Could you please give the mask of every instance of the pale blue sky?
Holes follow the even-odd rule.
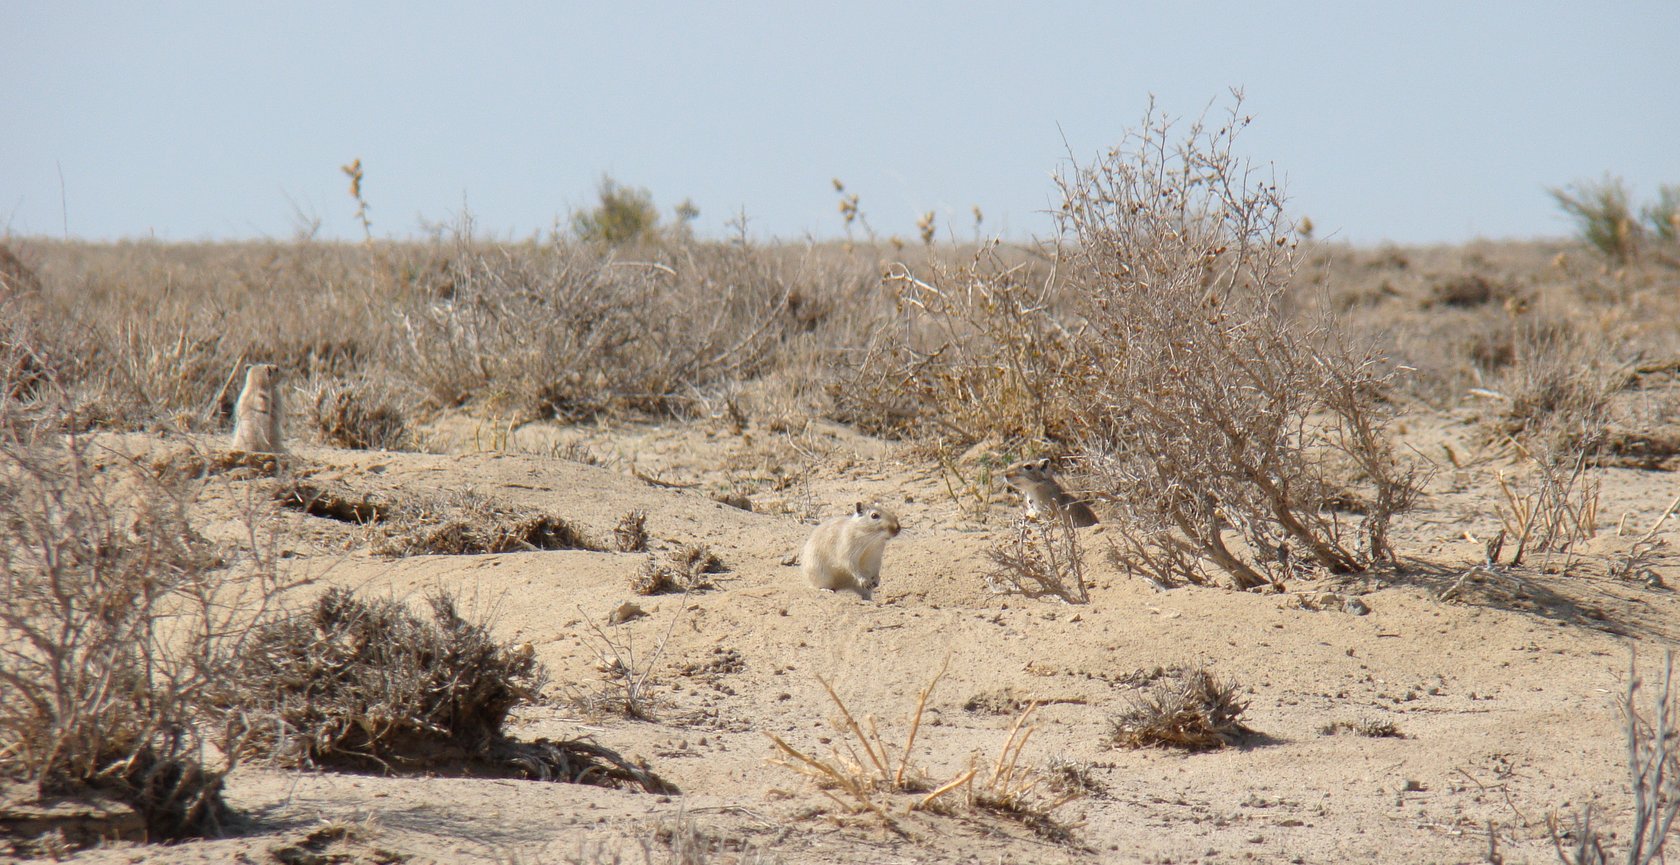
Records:
[[[1659,183],[1680,183],[1680,2],[1096,3],[303,2],[100,3],[0,1],[0,231],[29,235],[186,240],[291,236],[300,213],[321,219],[324,236],[359,237],[340,164],[361,157],[376,236],[410,236],[467,208],[491,235],[528,237],[590,202],[601,173],[650,190],[665,213],[686,196],[700,207],[699,231],[716,237],[743,207],[758,238],[840,235],[832,177],[844,179],[878,232],[914,236],[916,214],[932,208],[963,239],[972,235],[971,206],[983,208],[987,230],[1015,237],[1049,233],[1050,175],[1071,154],[1086,160],[1138,122],[1149,94],[1175,115],[1193,115],[1231,86],[1243,87],[1256,120],[1241,149],[1287,175],[1292,214],[1312,217],[1320,232],[1362,244],[1562,235],[1569,231],[1544,188],[1614,172],[1648,199]]]

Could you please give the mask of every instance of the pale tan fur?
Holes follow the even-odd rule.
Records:
[[[877,504],[857,503],[849,514],[827,520],[816,528],[806,543],[800,556],[803,573],[814,587],[835,591],[851,591],[868,601],[878,585],[885,544],[900,532],[900,525],[896,513]]]
[[[1092,509],[1066,492],[1055,478],[1049,457],[1016,463],[1007,469],[1004,476],[1006,482],[1025,498],[1028,516],[1058,516],[1065,511],[1076,528],[1096,525],[1099,521]]]
[[[243,388],[236,404],[232,449],[252,453],[282,453],[282,404],[278,368],[271,364],[253,364],[248,370]]]

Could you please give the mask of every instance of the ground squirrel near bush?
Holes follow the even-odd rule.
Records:
[[[283,453],[282,434],[282,406],[278,368],[272,364],[253,364],[248,369],[244,385],[235,407],[235,426],[231,449],[251,453]]]
[[[1007,469],[1004,476],[1006,483],[1021,493],[1026,501],[1028,517],[1043,515],[1053,518],[1065,511],[1075,527],[1081,528],[1096,525],[1099,521],[1092,509],[1084,502],[1076,499],[1066,492],[1055,478],[1049,457],[1016,463]]]
[[[814,587],[835,591],[851,591],[868,601],[878,584],[885,544],[900,533],[900,524],[895,513],[881,505],[858,502],[851,513],[825,521],[815,529],[803,548],[800,558],[803,572]]]

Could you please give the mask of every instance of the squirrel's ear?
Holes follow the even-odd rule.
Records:
[[[854,513],[857,515],[862,515],[865,510],[865,505],[861,502],[856,502]]]
[[[1038,465],[1040,469],[1047,470],[1051,469],[1051,460],[1048,456],[1040,459]]]

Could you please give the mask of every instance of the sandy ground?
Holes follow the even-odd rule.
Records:
[[[247,816],[239,837],[162,847],[110,846],[81,854],[81,862],[611,862],[669,858],[662,838],[686,818],[715,845],[707,861],[1056,863],[1063,862],[1482,862],[1493,834],[1505,862],[1556,861],[1545,820],[1592,804],[1602,827],[1625,828],[1631,808],[1617,705],[1634,647],[1650,669],[1678,633],[1680,605],[1667,589],[1605,577],[1605,566],[1680,493],[1672,473],[1604,470],[1600,535],[1573,573],[1468,580],[1451,601],[1437,597],[1483,555],[1480,541],[1497,529],[1495,472],[1512,466],[1495,457],[1434,473],[1423,507],[1397,526],[1403,572],[1350,585],[1300,584],[1284,594],[1252,594],[1205,586],[1158,590],[1107,563],[1103,527],[1084,536],[1094,585],[1088,606],[999,595],[988,589],[986,549],[1003,536],[1018,505],[990,484],[976,451],[950,475],[930,453],[824,426],[795,435],[701,423],[618,428],[507,427],[459,416],[427,430],[428,455],[299,448],[296,462],[325,480],[382,495],[467,491],[564,517],[602,539],[628,510],[644,510],[655,553],[683,543],[704,543],[728,565],[709,592],[641,598],[628,589],[646,554],[570,551],[386,559],[369,554],[361,528],[287,511],[291,574],[314,579],[302,599],[328,584],[416,600],[434,588],[457,593],[507,641],[529,641],[554,678],[542,704],[517,713],[515,736],[586,737],[647,764],[684,791],[669,797],[562,783],[297,772],[245,765],[229,779],[230,801]],[[771,733],[815,755],[840,742],[822,676],[858,716],[874,715],[886,740],[900,742],[917,696],[948,656],[950,668],[931,695],[911,760],[937,782],[997,755],[1015,717],[964,707],[972,698],[1000,693],[1044,701],[1021,762],[1085,766],[1095,789],[1056,812],[1073,840],[1056,840],[1007,815],[957,807],[945,813],[894,814],[896,833],[872,816],[850,816],[800,775],[772,764]],[[1110,720],[1133,703],[1149,670],[1196,663],[1242,686],[1254,738],[1241,747],[1200,754],[1111,748]],[[898,510],[906,530],[890,547],[875,601],[814,591],[786,564],[817,516],[838,513],[856,499],[876,499]],[[652,666],[653,721],[588,715],[573,698],[602,689],[599,638],[588,621]],[[1465,418],[1411,420],[1405,436],[1422,454],[1478,453]],[[234,538],[247,482],[210,480],[198,512],[208,536]],[[1360,597],[1369,614],[1305,609],[1299,602],[1329,588]],[[1324,734],[1326,724],[1391,721],[1404,738]],[[608,612],[634,599],[649,615],[609,627]],[[347,838],[310,840],[323,822],[354,827]],[[722,492],[749,495],[753,513],[713,501]],[[1661,558],[1657,576],[1680,585],[1674,559]],[[603,465],[563,459],[588,452]]]

